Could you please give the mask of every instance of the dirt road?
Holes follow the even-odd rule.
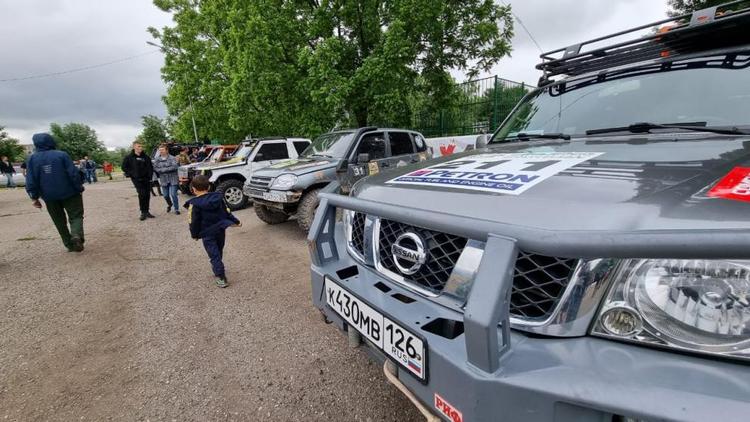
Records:
[[[87,249],[82,255],[65,251],[47,214],[34,209],[22,190],[0,191],[0,420],[134,420],[415,421],[421,419],[399,392],[385,381],[378,366],[369,362],[364,351],[348,349],[346,338],[322,322],[310,302],[309,261],[303,236],[294,222],[272,227],[259,222],[251,209],[236,213],[245,226],[229,231],[225,259],[231,286],[225,290],[213,287],[207,258],[200,244],[188,237],[186,216],[166,215],[163,198],[153,198],[151,210],[158,218],[140,223],[134,188],[127,182],[96,183],[85,191]]]

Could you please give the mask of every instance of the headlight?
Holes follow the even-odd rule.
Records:
[[[593,329],[593,334],[696,352],[745,358],[750,360],[750,261],[688,260],[630,260],[625,262],[600,311]]]
[[[297,181],[297,176],[290,174],[283,174],[275,178],[271,186],[272,189],[278,189],[283,190],[290,189]]]

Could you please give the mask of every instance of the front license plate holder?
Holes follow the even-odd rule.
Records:
[[[427,343],[424,338],[403,327],[397,320],[372,307],[369,303],[351,292],[328,277],[324,278],[324,292],[327,306],[346,321],[349,327],[355,329],[396,363],[423,383],[427,383]]]

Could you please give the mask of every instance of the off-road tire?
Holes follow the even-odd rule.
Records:
[[[230,179],[219,183],[216,187],[216,192],[221,192],[224,196],[225,201],[230,209],[233,211],[242,209],[246,207],[249,199],[244,195],[243,190],[244,185],[242,181],[234,179]]]
[[[314,189],[305,194],[300,201],[297,212],[297,221],[299,226],[305,233],[309,232],[311,226],[315,216],[315,213],[319,205],[319,200],[318,195],[321,189]]]
[[[253,207],[258,218],[262,221],[270,225],[274,225],[283,223],[290,219],[288,215],[282,212],[271,209],[265,205],[254,203]]]

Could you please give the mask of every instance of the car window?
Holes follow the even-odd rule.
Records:
[[[417,152],[423,152],[427,150],[427,147],[426,142],[422,136],[418,134],[414,134],[414,139],[416,146]]]
[[[288,159],[289,157],[287,148],[286,143],[266,143],[261,146],[257,154],[262,154],[262,156],[256,155],[255,161],[278,160],[284,159]]]
[[[309,142],[298,141],[294,141],[296,142],[293,142],[295,150],[300,156],[310,144]]]
[[[370,133],[372,134],[367,134],[362,137],[357,150],[357,156],[360,154],[368,154],[370,160],[376,160],[386,158],[386,147],[385,138],[383,133]]]
[[[412,142],[411,137],[408,133],[402,132],[389,132],[389,139],[391,150],[391,155],[396,156],[412,154],[414,153],[414,148]]]

